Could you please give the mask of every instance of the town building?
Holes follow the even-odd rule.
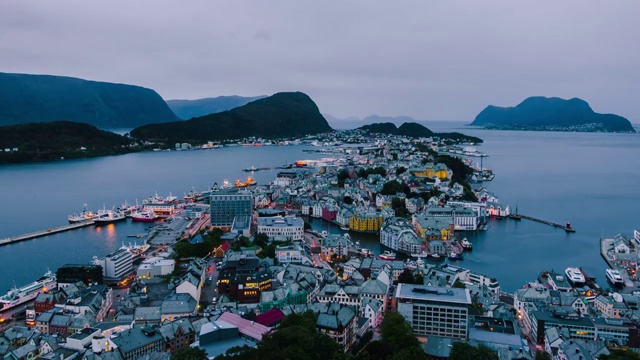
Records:
[[[323,258],[328,261],[334,256],[340,258],[348,255],[348,248],[349,244],[347,240],[342,236],[338,235],[332,235],[326,237],[321,240],[321,254]]]
[[[283,217],[279,216],[277,217],[268,217],[258,218],[257,229],[257,233],[263,233],[269,236],[270,239],[279,238],[285,239],[288,241],[300,241],[303,239],[304,229],[304,222],[301,218],[294,216],[289,216]]]
[[[233,254],[226,260],[224,268],[220,273],[218,277],[218,294],[227,296],[231,299],[236,300],[240,303],[260,303],[260,292],[270,290],[272,285],[272,279],[268,271],[262,267],[260,261],[257,257],[243,254]]]
[[[99,265],[90,265],[66,264],[56,270],[56,277],[59,287],[63,287],[70,284],[74,284],[81,281],[86,285],[89,285],[94,283],[103,284],[103,268]]]
[[[240,191],[236,193],[215,193],[210,196],[210,208],[211,226],[216,227],[231,227],[236,216],[251,216],[252,210],[252,195],[248,192]]]
[[[94,256],[93,264],[102,266],[103,277],[106,282],[115,283],[119,282],[123,280],[133,273],[133,261],[131,253],[126,249],[122,249],[122,248],[106,256],[102,259],[98,259]]]
[[[417,236],[410,222],[406,219],[395,217],[385,220],[380,231],[380,242],[381,244],[394,250],[402,252],[406,254],[419,253],[424,245],[424,241]]]
[[[396,291],[397,311],[410,322],[414,333],[418,336],[438,336],[462,339],[466,339],[468,335],[468,322],[469,318],[468,307],[472,304],[469,289],[433,287],[411,284],[399,283]]]
[[[144,279],[153,279],[164,278],[173,272],[175,267],[175,261],[172,259],[168,259],[161,257],[152,257],[148,258],[145,258],[139,266],[136,272],[137,278]]]

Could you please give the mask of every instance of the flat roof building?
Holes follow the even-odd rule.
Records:
[[[400,283],[396,289],[397,311],[411,323],[414,333],[419,336],[431,335],[463,339],[468,337],[468,306],[472,303],[469,290],[456,288],[436,287]]]
[[[233,224],[234,218],[238,216],[251,216],[252,212],[252,204],[253,198],[250,192],[239,192],[237,193],[212,194],[210,198],[210,210],[211,226],[216,227],[231,227]]]

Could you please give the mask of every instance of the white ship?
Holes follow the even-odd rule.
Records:
[[[567,279],[575,286],[584,286],[586,281],[585,278],[584,274],[582,272],[579,268],[574,268],[570,267],[565,270],[565,274],[567,275]]]
[[[618,270],[612,269],[606,269],[606,276],[610,283],[615,287],[623,287],[624,285],[624,280],[621,274]]]
[[[48,291],[57,288],[57,281],[55,275],[49,270],[41,279],[20,288],[14,288],[8,291],[8,293],[0,298],[0,311],[4,311],[12,308],[36,298],[39,293]]]
[[[79,214],[68,215],[68,219],[69,223],[74,223],[78,222],[91,220],[95,218],[97,216],[96,215],[87,209],[87,204],[83,204],[83,211]]]

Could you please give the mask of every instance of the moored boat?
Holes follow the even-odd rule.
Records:
[[[621,274],[618,270],[614,269],[606,269],[606,276],[610,283],[615,287],[623,287],[624,285],[624,280]]]
[[[69,223],[75,223],[83,221],[93,220],[96,216],[95,214],[87,209],[87,204],[83,204],[83,211],[79,214],[68,215],[68,219]]]
[[[396,258],[396,254],[393,252],[388,251],[383,251],[385,252],[378,257],[382,260],[395,260]]]
[[[454,252],[452,252],[448,255],[448,259],[451,260],[461,260],[463,259],[462,255]]]
[[[340,229],[344,231],[348,231],[351,229],[347,226],[341,226]]]
[[[132,214],[131,217],[133,221],[140,222],[151,222],[155,221],[158,217],[156,213],[152,211],[143,211],[141,212],[137,212]]]
[[[472,243],[470,242],[465,238],[464,238],[461,243],[461,245],[464,250],[471,251],[472,249]]]
[[[98,217],[97,216],[94,220],[95,225],[100,225],[112,223],[119,221],[125,220],[126,218],[124,213],[118,212],[111,210],[104,210],[106,211],[101,210],[100,212],[99,210]]]
[[[411,253],[412,258],[413,257],[420,258],[426,258],[428,255],[426,251],[422,251],[419,253]]]
[[[584,275],[580,269],[575,267],[568,267],[565,271],[567,278],[572,285],[577,287],[584,286],[586,282],[585,276]]]
[[[57,283],[56,276],[49,270],[42,278],[32,283],[19,288],[14,287],[14,288],[8,291],[8,293],[0,298],[0,311],[8,310],[36,298],[40,292],[45,292],[57,288]]]

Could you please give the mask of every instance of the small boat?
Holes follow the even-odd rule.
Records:
[[[416,262],[417,267],[420,268],[424,268],[425,265],[424,260],[420,259],[417,259]]]
[[[513,220],[519,221],[523,218],[518,214],[518,206],[516,203],[516,209],[514,214],[510,214],[509,217],[509,218]]]
[[[346,234],[343,234],[343,238],[349,242],[351,242],[352,241],[350,235],[348,233],[344,233]]]
[[[396,259],[396,255],[394,252],[386,251],[378,257],[382,260],[391,260],[391,261]]]
[[[615,287],[623,287],[624,285],[624,280],[621,274],[618,270],[612,269],[606,269],[606,276],[610,283]]]
[[[341,226],[340,229],[344,231],[348,231],[351,229],[347,226]]]
[[[416,270],[417,268],[417,262],[412,260],[408,260],[410,259],[406,260],[404,264],[404,268],[410,270]]]
[[[327,237],[328,236],[328,232],[325,230],[324,229],[321,233],[322,238],[323,237]]]
[[[439,254],[435,253],[430,256],[435,259],[440,259],[441,257]]]
[[[366,248],[362,248],[360,252],[362,252],[360,253],[366,257],[368,257],[370,254],[370,250]]]
[[[472,249],[472,243],[467,240],[467,238],[464,238],[461,243],[462,248],[468,251],[471,251]]]
[[[448,259],[451,260],[462,260],[463,258],[461,254],[458,254],[454,252],[452,252],[448,255]]]
[[[420,258],[426,258],[428,255],[426,251],[423,251],[419,253],[411,253],[412,258],[413,257]]]

